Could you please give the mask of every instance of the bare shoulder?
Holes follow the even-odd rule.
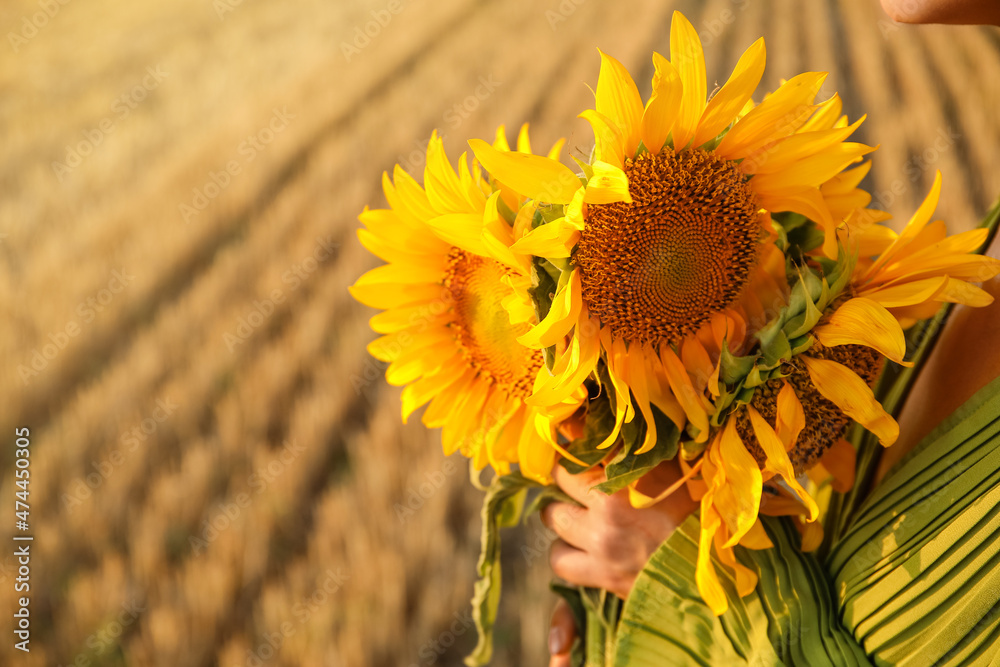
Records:
[[[981,286],[995,298],[994,304],[982,308],[956,307],[915,383],[899,416],[900,436],[896,443],[883,453],[876,475],[876,484],[883,478],[890,468],[956,409],[1000,374],[1000,275]],[[994,240],[986,254],[1000,260],[1000,234]]]

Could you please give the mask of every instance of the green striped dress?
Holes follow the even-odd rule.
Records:
[[[729,597],[730,610],[717,618],[701,600],[694,582],[700,527],[698,517],[691,517],[658,549],[640,575],[623,609],[612,664],[632,667],[674,665],[801,665],[810,666],[895,665],[911,667],[965,665],[1000,667],[1000,377],[976,393],[926,437],[869,493],[880,450],[875,438],[858,428],[852,438],[858,450],[858,482],[849,494],[834,497],[825,523],[826,540],[818,555],[800,553],[798,533],[787,519],[761,518],[775,548],[758,551],[736,548],[739,560],[759,574],[759,585],[751,595],[741,598],[719,562],[714,563]],[[886,371],[876,391],[887,410],[897,413],[946,316],[944,312],[915,335],[925,342],[915,356],[916,367]]]

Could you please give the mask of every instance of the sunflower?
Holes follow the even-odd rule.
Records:
[[[388,364],[385,377],[391,385],[402,386],[402,415],[404,423],[415,410],[429,402],[421,420],[428,427],[441,427],[445,454],[461,451],[479,471],[489,463],[499,475],[508,473],[516,462],[525,475],[547,483],[557,450],[555,430],[561,420],[576,410],[586,393],[579,387],[558,404],[540,407],[525,404],[541,372],[547,377],[542,352],[522,345],[516,340],[530,329],[529,321],[512,322],[505,305],[516,311],[516,295],[512,286],[526,279],[531,260],[510,250],[515,234],[531,217],[531,206],[485,178],[475,161],[470,171],[464,153],[455,171],[445,154],[441,140],[435,132],[428,143],[423,188],[397,164],[392,179],[383,175],[383,187],[390,209],[366,209],[359,217],[365,227],[357,232],[362,245],[388,263],[366,273],[349,289],[353,297],[365,305],[384,310],[371,319],[371,328],[382,335],[367,346],[371,355]],[[512,225],[501,214],[500,197],[518,213]],[[498,150],[509,150],[501,127],[494,142]],[[530,151],[526,127],[521,132],[518,149]]]
[[[854,449],[843,437],[853,421],[874,433],[885,447],[897,439],[900,428],[875,397],[872,387],[886,359],[905,365],[906,344],[903,327],[934,314],[945,303],[960,303],[977,308],[991,304],[992,296],[973,284],[1000,275],[1000,260],[974,254],[986,241],[988,230],[978,229],[948,237],[942,221],[929,222],[940,195],[941,180],[939,172],[929,193],[900,235],[891,234],[892,240],[875,260],[853,266],[852,258],[843,257],[829,275],[799,280],[799,297],[790,304],[758,337],[762,349],[779,337],[803,348],[762,377],[757,364],[746,376],[758,378],[743,385],[754,389],[727,412],[723,425],[699,461],[702,480],[691,487],[701,500],[702,528],[698,567],[698,589],[717,615],[726,609],[725,597],[708,556],[713,545],[721,560],[735,570],[741,595],[755,586],[755,576],[736,562],[731,550],[737,543],[756,548],[770,545],[758,526],[758,513],[798,516],[808,523],[818,517],[817,505],[796,479],[804,472],[817,479],[844,469],[852,476]],[[803,550],[816,547],[823,534],[817,525],[804,533]],[[765,486],[774,477],[781,477],[784,483]],[[836,286],[849,275],[842,291]],[[869,238],[886,236],[878,231]]]
[[[511,249],[548,259],[563,270],[546,317],[518,340],[531,347],[547,348],[569,336],[568,354],[527,402],[540,406],[560,401],[605,360],[615,398],[615,427],[601,446],[612,446],[622,426],[640,413],[651,426],[654,406],[697,442],[706,443],[710,434],[711,401],[699,388],[699,379],[712,390],[714,383],[703,375],[718,371],[718,351],[767,315],[787,292],[783,256],[775,243],[771,213],[792,212],[809,218],[825,233],[821,251],[828,257],[837,257],[837,229],[859,204],[857,185],[864,172],[836,177],[874,148],[844,141],[864,119],[848,125],[837,96],[816,105],[813,101],[827,75],[810,72],[791,78],[755,107],[750,98],[764,73],[764,40],[758,40],[741,56],[729,81],[708,101],[704,59],[699,37],[690,22],[676,11],[671,25],[670,60],[654,53],[653,94],[644,105],[633,79],[618,61],[602,52],[595,107],[582,113],[595,133],[594,153],[581,178],[557,161],[536,156],[505,153],[475,139],[469,143],[483,166],[519,193],[562,211],[515,243]],[[650,427],[638,454],[656,446],[656,428]]]

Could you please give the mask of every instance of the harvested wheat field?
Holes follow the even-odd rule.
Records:
[[[939,169],[945,174],[940,214],[955,232],[972,227],[1000,192],[1000,36],[995,29],[894,26],[875,1],[713,0],[704,3],[457,0],[254,1],[192,0],[158,3],[15,0],[0,8],[0,217],[0,406],[3,520],[0,524],[0,663],[11,665],[254,666],[258,665],[397,666],[459,665],[474,641],[469,605],[479,542],[481,494],[470,485],[464,460],[443,457],[439,433],[399,422],[399,391],[382,380],[383,365],[366,356],[370,311],[351,300],[346,287],[375,263],[353,234],[363,206],[384,206],[379,177],[397,162],[420,179],[425,141],[436,127],[455,158],[469,139],[530,123],[536,147],[565,136],[576,155],[589,151],[590,131],[575,115],[589,105],[602,49],[622,60],[648,90],[653,50],[666,50],[671,10],[682,9],[703,35],[710,81],[724,82],[743,49],[763,34],[770,58],[761,91],[805,69],[831,72],[820,98],[839,90],[851,120],[868,113],[857,140],[880,145],[868,182],[877,203],[905,221]],[[495,665],[544,665],[549,609],[547,535],[534,521],[506,540],[505,591]],[[27,429],[30,442],[29,530],[16,528],[15,429]],[[30,593],[18,592],[14,536],[30,534]],[[16,649],[12,615],[30,594],[30,654]]]

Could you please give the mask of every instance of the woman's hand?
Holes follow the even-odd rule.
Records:
[[[605,481],[604,469],[599,466],[578,475],[571,475],[557,464],[554,474],[555,481],[566,493],[584,507],[562,502],[555,502],[548,505],[541,514],[542,522],[560,537],[551,547],[550,562],[553,572],[561,578],[575,585],[608,589],[623,599],[627,597],[637,576],[652,554],[697,507],[683,487],[658,504],[646,509],[634,509],[629,502],[627,489],[609,496],[590,487]],[[640,488],[646,495],[654,496],[681,478],[681,472],[675,459],[663,463],[643,478]]]
[[[637,576],[652,554],[697,507],[685,488],[679,489],[657,505],[644,509],[632,508],[626,489],[609,496],[590,487],[605,481],[604,469],[599,466],[578,475],[572,475],[556,464],[554,475],[556,483],[572,498],[584,507],[562,502],[551,503],[542,511],[542,521],[560,537],[551,547],[550,563],[554,573],[572,584],[607,589],[624,599],[628,596]],[[560,600],[553,613],[549,632],[550,667],[569,667],[571,649],[576,632],[572,613],[564,601]],[[639,489],[648,496],[655,496],[679,480],[682,474],[675,459],[663,463],[644,477]]]

